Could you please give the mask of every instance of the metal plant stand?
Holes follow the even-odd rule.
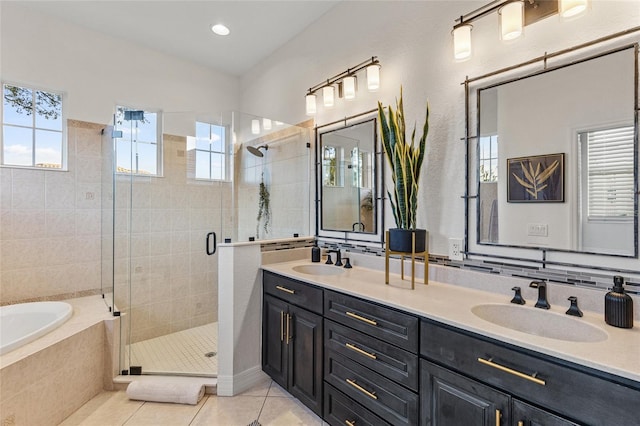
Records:
[[[389,255],[401,255],[401,279],[404,280],[404,263],[405,257],[411,257],[411,290],[415,289],[415,261],[416,257],[424,257],[424,272],[423,283],[428,285],[428,272],[429,268],[428,251],[428,242],[425,242],[426,250],[422,252],[415,252],[416,241],[415,240],[415,233],[412,234],[412,249],[411,253],[405,252],[393,251],[389,249],[389,232],[387,229],[385,239],[386,243],[385,254],[385,284],[389,285]]]

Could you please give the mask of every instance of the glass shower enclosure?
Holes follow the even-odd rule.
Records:
[[[119,107],[114,117],[110,158],[111,182],[103,181],[104,186],[112,185],[104,202],[112,201],[112,209],[103,209],[104,240],[103,252],[103,288],[113,288],[112,310],[121,316],[120,345],[120,371],[124,374],[163,374],[217,376],[218,286],[217,245],[224,243],[309,235],[310,129],[286,124],[237,112],[211,114],[190,112],[164,113],[134,110]],[[300,203],[285,202],[292,196],[299,198]]]

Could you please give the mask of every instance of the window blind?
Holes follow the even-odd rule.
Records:
[[[609,129],[587,132],[588,158],[588,213],[589,219],[616,219],[633,218],[634,212],[634,126],[626,126]]]

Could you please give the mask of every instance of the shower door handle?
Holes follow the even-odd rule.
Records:
[[[216,252],[217,244],[217,239],[216,234],[215,232],[211,232],[207,234],[206,239],[206,251],[207,255],[212,255]]]

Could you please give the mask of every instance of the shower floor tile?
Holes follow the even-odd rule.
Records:
[[[156,373],[207,376],[213,377],[217,375],[218,322],[214,322],[205,325],[134,343],[130,347],[131,360],[130,365],[141,366],[144,374],[152,374]],[[206,356],[212,353],[216,354],[212,356]]]

